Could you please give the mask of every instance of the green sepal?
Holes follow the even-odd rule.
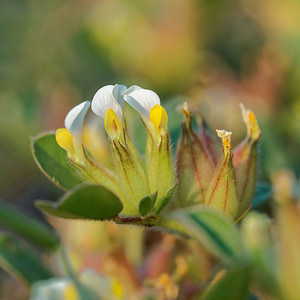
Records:
[[[42,262],[41,257],[30,247],[24,243],[21,243],[18,239],[7,234],[1,233],[0,236],[0,265],[6,270],[11,273],[15,276],[19,277],[23,282],[30,286],[36,282],[42,280],[48,279],[54,276]]]
[[[150,193],[145,172],[141,165],[129,150],[126,145],[123,145],[120,140],[116,139],[111,141],[111,144],[114,155],[115,161],[115,168],[118,176],[119,184],[125,197],[122,198],[123,202],[124,210],[122,213],[125,215],[138,215],[138,204],[141,198]]]
[[[85,181],[80,174],[68,163],[66,151],[59,146],[56,141],[55,134],[51,132],[47,132],[39,135],[31,139],[31,147],[33,156],[38,166],[45,175],[52,181],[56,184],[65,189],[71,189]]]
[[[205,204],[210,206],[215,207],[223,211],[234,219],[239,217],[238,213],[239,207],[239,200],[237,195],[236,176],[234,167],[232,161],[232,153],[228,153],[219,163],[215,171],[209,187],[206,194],[205,200]]]
[[[99,185],[89,185],[85,184],[74,189],[67,193],[56,203],[48,201],[37,201],[36,206],[46,213],[62,218],[75,219],[98,220],[110,220],[117,216],[122,211],[123,207],[122,203],[114,193]]]
[[[156,214],[158,214],[167,206],[171,199],[175,191],[178,184],[179,183],[175,183],[167,192],[165,196],[160,200],[155,210]]]
[[[199,137],[194,131],[192,127],[192,115],[186,114],[184,123],[182,121],[182,136],[178,144],[177,161],[177,174],[179,183],[177,191],[176,203],[174,204],[179,208],[199,204],[204,202],[206,192],[211,182],[214,173],[215,165],[212,157]]]
[[[240,264],[235,266],[230,270],[218,281],[213,285],[208,287],[204,294],[201,298],[201,300],[214,300],[218,299],[227,300],[231,300],[236,299],[241,300],[245,300],[248,294],[248,290],[251,283],[251,269],[250,265],[245,263]]]
[[[158,191],[158,199],[162,199],[171,187],[174,185],[175,181],[174,167],[172,162],[172,158],[170,140],[169,133],[162,133],[161,135],[154,137],[149,133],[148,136],[147,141],[145,158],[147,174],[148,175],[150,192]],[[155,207],[156,211],[161,200],[156,202]]]
[[[155,204],[157,198],[158,192],[156,191],[155,193],[148,195],[142,198],[140,202],[139,203],[139,213],[141,216],[145,216],[146,215],[151,211]]]
[[[257,176],[257,163],[258,159],[257,146],[257,141],[254,141],[248,138],[246,138],[234,151],[233,162],[236,172],[237,188],[237,192],[239,200],[239,216],[244,214],[252,203],[255,191],[256,180]]]
[[[52,251],[56,250],[60,244],[60,240],[58,235],[54,229],[49,225],[43,222],[28,216],[24,214],[16,209],[11,205],[0,200],[0,224],[11,230],[12,230],[24,238],[41,248]]]
[[[243,241],[236,227],[227,215],[215,208],[202,205],[198,205],[186,210],[178,211],[180,212],[174,214],[174,220],[177,220],[185,229],[185,233],[199,241],[210,251],[217,256],[225,260],[231,259],[240,255],[244,249]]]

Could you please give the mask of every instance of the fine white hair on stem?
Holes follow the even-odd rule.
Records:
[[[154,92],[150,90],[144,89],[137,86],[132,86],[124,92],[124,98],[126,102],[134,108],[137,112],[146,117],[149,119],[150,117],[150,112],[152,108],[156,105],[160,105],[160,99],[158,95]]]
[[[125,91],[128,88],[126,87],[127,86],[115,84],[117,85],[107,85],[99,89],[96,93],[93,98],[91,107],[93,112],[97,115],[104,119],[107,111],[109,108],[113,110],[116,114],[120,122],[122,119],[125,102],[122,96],[122,95]]]
[[[90,101],[85,101],[71,109],[67,115],[65,119],[65,126],[70,132],[73,136],[79,136],[81,137],[83,122],[85,116],[90,106]]]

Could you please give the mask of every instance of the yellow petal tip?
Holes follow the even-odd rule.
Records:
[[[70,153],[74,153],[75,151],[73,143],[73,138],[69,130],[65,128],[61,128],[56,130],[56,141],[60,147],[61,147]]]
[[[247,134],[250,139],[255,140],[255,141],[259,139],[261,135],[260,129],[257,122],[255,115],[251,110],[246,110],[243,104],[240,104],[241,109],[244,122],[246,124],[247,130]]]
[[[121,127],[120,122],[114,110],[110,108],[109,107],[106,113],[104,123],[105,129],[107,133],[111,139],[114,139],[119,137],[121,133]]]
[[[150,114],[150,119],[153,124],[156,131],[161,130],[159,129],[167,130],[168,122],[168,116],[166,110],[160,105],[156,105],[151,109]]]

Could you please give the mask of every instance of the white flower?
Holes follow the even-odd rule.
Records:
[[[138,86],[134,85],[125,91],[123,95],[126,102],[130,104],[141,116],[145,124],[150,131],[153,136],[155,131],[159,136],[162,132],[166,133],[167,131],[168,118],[167,113],[164,108],[160,104],[160,99],[158,95],[154,92],[150,90],[144,89]]]
[[[91,107],[93,112],[97,115],[104,119],[109,108],[113,110],[116,114],[121,124],[121,122],[125,103],[122,94],[127,88],[126,86],[117,84],[115,85],[108,85],[101,88],[97,91],[93,98]]]
[[[158,95],[154,92],[150,90],[144,89],[138,86],[134,85],[128,89],[124,92],[124,97],[125,101],[129,104],[139,113],[143,116],[148,118],[149,120],[150,118],[150,112],[155,105],[160,105],[160,99]]]
[[[86,101],[76,106],[72,109],[70,110],[65,119],[65,126],[70,132],[73,137],[73,138],[77,138],[81,140],[83,121],[88,110],[90,106],[90,101]]]
[[[65,119],[65,128],[59,128],[56,132],[56,140],[59,145],[72,155],[76,153],[79,158],[83,160],[85,156],[83,151],[82,144],[82,133],[83,121],[88,110],[90,106],[90,101],[86,101],[72,108],[67,115]]]

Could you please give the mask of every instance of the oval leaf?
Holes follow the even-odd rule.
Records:
[[[37,201],[36,206],[45,212],[52,215],[63,218],[98,220],[107,220],[112,219],[118,215],[122,210],[123,206],[118,197],[114,193],[99,185],[83,185],[67,193],[56,203],[45,201]]]
[[[81,176],[67,161],[67,156],[66,151],[59,146],[56,141],[55,134],[53,133],[45,133],[32,139],[31,144],[32,152],[35,160],[37,164],[44,174],[51,180],[56,184],[66,189],[70,189],[82,183],[84,180]]]
[[[40,280],[52,278],[53,274],[46,268],[42,262],[41,258],[33,249],[22,243],[15,238],[6,234],[0,234],[0,265],[9,272],[18,277],[24,282],[29,285],[31,285],[36,282]]]
[[[60,242],[59,236],[53,228],[46,224],[40,221],[30,217],[20,212],[12,206],[7,203],[0,201],[0,224],[12,230],[18,234],[22,237],[32,242],[38,246],[44,249],[49,250],[55,250],[59,246]]]
[[[241,236],[233,223],[225,214],[210,207],[199,205],[187,210],[175,213],[176,219],[178,219],[183,226],[185,226],[190,236],[200,241],[203,245],[205,247],[216,255],[224,259],[228,259],[238,255],[244,248]]]
[[[155,193],[148,195],[143,198],[142,199],[139,203],[139,212],[141,216],[144,216],[148,214],[154,206],[156,201],[158,192],[156,191]]]

